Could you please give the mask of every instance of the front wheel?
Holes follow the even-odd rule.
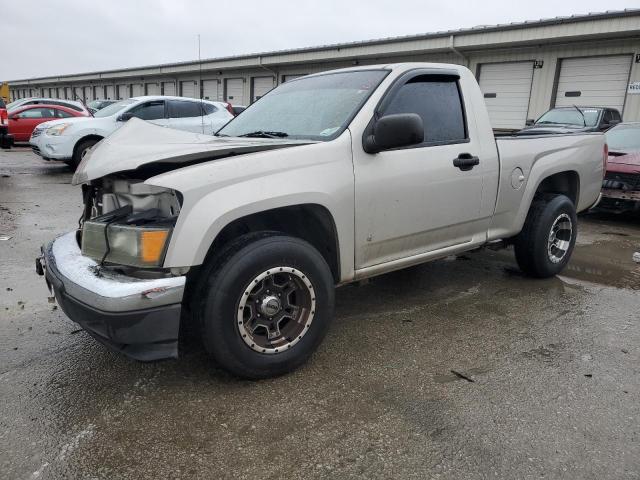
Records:
[[[240,238],[209,264],[200,292],[201,299],[198,311],[204,344],[207,350],[222,367],[240,377],[255,379],[280,375],[295,369],[305,362],[323,340],[332,319],[334,303],[334,288],[332,274],[324,258],[313,246],[303,240],[278,234],[256,234]]]
[[[101,140],[93,138],[91,139],[83,140],[75,147],[73,155],[71,160],[66,162],[71,168],[75,170],[78,166],[84,157],[94,145]]]
[[[531,206],[522,231],[516,238],[514,244],[517,263],[523,272],[536,278],[547,278],[560,273],[569,262],[575,243],[577,235],[577,217],[574,204],[568,197],[559,194],[555,195],[549,194],[535,199]]]

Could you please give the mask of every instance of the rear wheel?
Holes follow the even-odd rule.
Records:
[[[523,272],[534,277],[545,278],[553,276],[561,272],[569,261],[574,247],[577,235],[577,218],[573,202],[567,197],[563,195],[548,194],[535,199],[531,206],[522,231],[516,238],[514,244],[517,263]]]
[[[94,145],[100,141],[99,139],[88,139],[80,142],[76,146],[74,150],[73,156],[71,160],[66,162],[65,163],[75,170],[78,166],[83,158]]]
[[[238,376],[255,379],[280,375],[295,369],[305,362],[322,341],[328,329],[333,315],[334,295],[333,277],[325,259],[313,246],[299,239],[278,234],[264,233],[244,236],[225,249],[208,267],[201,285],[199,305],[196,309],[201,324],[203,341],[207,350],[222,367]]]

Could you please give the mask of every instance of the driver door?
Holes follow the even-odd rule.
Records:
[[[471,168],[456,167],[454,159],[478,157],[480,149],[475,130],[471,132],[465,114],[464,101],[458,78],[452,75],[421,74],[419,70],[414,74],[406,74],[391,88],[378,107],[376,117],[392,114],[415,113],[421,117],[425,126],[424,143],[385,151],[374,154],[354,154],[355,186],[355,202],[356,270],[472,242],[475,236],[486,233],[487,221],[482,219],[481,204],[483,181],[483,158],[478,158],[479,163]]]

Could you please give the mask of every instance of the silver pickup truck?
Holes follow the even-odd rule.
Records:
[[[152,360],[178,356],[178,338],[187,326],[199,334],[207,350],[221,366],[241,377],[260,378],[282,374],[303,364],[326,335],[334,310],[334,287],[493,243],[513,244],[518,265],[530,276],[545,278],[559,273],[569,261],[577,235],[577,214],[598,202],[607,153],[601,133],[494,138],[483,98],[474,76],[465,67],[444,64],[412,63],[351,68],[308,76],[280,85],[227,124],[214,137],[165,129],[136,119],[99,143],[82,161],[74,176],[74,184],[81,184],[84,206],[80,227],[44,246],[36,264],[67,315],[100,341],[138,360]]]

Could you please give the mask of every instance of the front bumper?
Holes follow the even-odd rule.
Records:
[[[73,147],[75,144],[74,138],[65,135],[57,136],[50,136],[43,132],[38,135],[30,138],[29,143],[34,153],[46,159],[57,160],[62,160],[62,161],[71,159],[73,155]]]
[[[113,349],[137,360],[148,361],[170,358],[177,358],[182,296],[184,292],[185,276],[145,280],[111,272],[97,273],[97,262],[81,254],[73,231],[60,237],[42,249],[42,255],[36,259],[36,271],[45,277],[48,286],[53,291],[58,302],[66,315],[98,340]]]

